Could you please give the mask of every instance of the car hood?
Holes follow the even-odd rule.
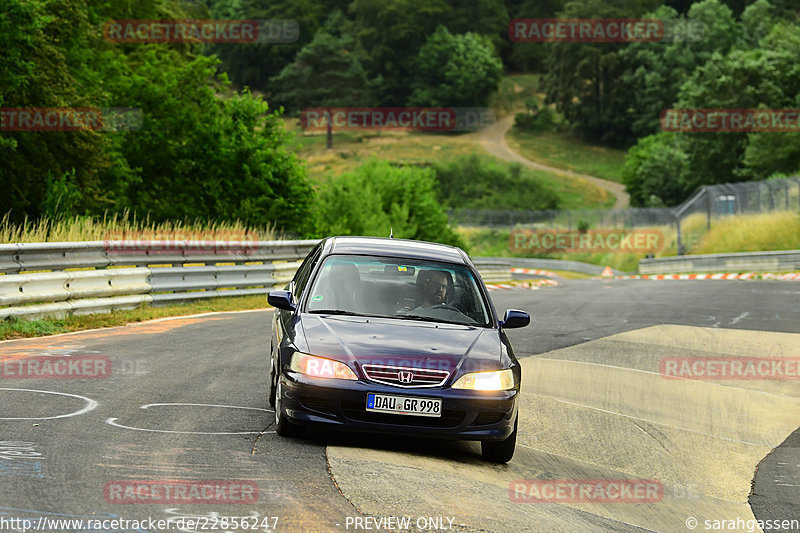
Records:
[[[410,366],[454,371],[460,368],[464,372],[507,368],[509,363],[498,329],[387,318],[332,316],[303,314],[301,320],[309,353],[347,363],[357,362],[359,366],[367,363],[394,366]]]

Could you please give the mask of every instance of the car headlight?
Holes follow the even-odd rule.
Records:
[[[292,357],[290,366],[291,370],[310,376],[315,377],[339,379],[354,380],[358,379],[354,372],[346,365],[340,362],[303,353],[297,352]]]
[[[479,372],[465,374],[454,383],[451,388],[456,389],[460,389],[486,391],[496,391],[514,389],[514,377],[511,368],[499,371]]]

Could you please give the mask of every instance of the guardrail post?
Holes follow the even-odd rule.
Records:
[[[760,186],[756,185],[757,199],[757,204],[758,208],[757,212],[761,213],[761,190]]]
[[[677,235],[677,255],[681,256],[685,254],[685,251],[682,240],[680,219],[677,215],[675,220]]]

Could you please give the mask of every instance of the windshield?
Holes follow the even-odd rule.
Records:
[[[478,282],[473,274],[466,266],[439,262],[353,255],[333,255],[326,258],[311,288],[306,309],[309,313],[375,316],[489,327],[491,323],[487,305],[478,288]]]

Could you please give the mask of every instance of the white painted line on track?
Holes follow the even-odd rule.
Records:
[[[239,409],[256,410],[270,412],[274,412],[274,410],[270,409],[250,407],[246,407],[226,405],[216,404],[194,403],[154,403],[150,404],[146,404],[139,407],[142,409],[146,409],[150,407],[163,406],[169,406],[173,405],[178,406],[190,406],[213,407],[226,408]]]
[[[253,431],[231,432],[211,432],[189,431],[165,430],[127,426],[117,422],[118,418],[107,418],[104,422],[114,427],[140,431],[145,431],[161,433],[182,434],[211,435],[233,435],[256,434],[275,433],[275,431]],[[275,412],[271,409],[216,404],[196,403],[153,403],[140,406],[140,409],[147,409],[152,407],[175,406],[204,407],[237,409],[248,410],[254,410],[266,412]]]
[[[117,418],[108,418],[104,422],[114,427],[122,428],[131,430],[161,433],[176,434],[203,435],[233,435],[256,434],[275,433],[275,431],[257,431],[235,432],[208,432],[186,431],[166,430],[162,430],[146,428],[140,428],[122,425],[116,422]]]
[[[0,420],[45,420],[62,418],[66,418],[74,416],[78,416],[95,409],[99,404],[94,400],[79,395],[59,392],[32,389],[12,388],[0,388],[0,390],[30,392],[63,396],[71,397],[80,399],[86,402],[87,404],[84,408],[74,412],[62,415],[46,417],[0,417]]]
[[[734,325],[738,323],[741,320],[745,318],[749,315],[749,312],[744,312],[738,316],[731,321],[729,325]]]

